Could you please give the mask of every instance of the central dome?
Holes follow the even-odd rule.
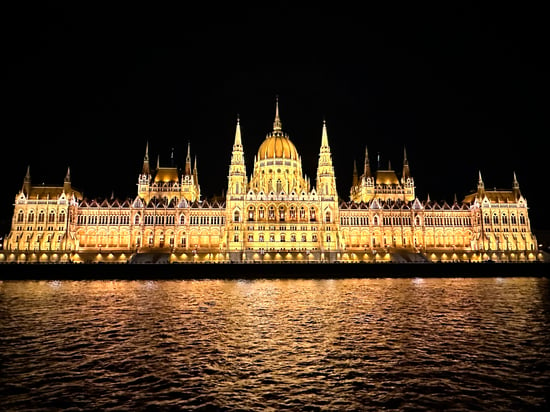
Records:
[[[298,160],[298,154],[295,146],[286,135],[278,134],[269,135],[260,146],[258,152],[258,160],[270,159],[274,158],[285,159]]]
[[[258,160],[273,159],[273,158],[284,159],[299,160],[297,149],[286,134],[282,132],[282,125],[279,117],[278,100],[276,102],[276,110],[272,133],[267,136],[260,146],[257,158]]]

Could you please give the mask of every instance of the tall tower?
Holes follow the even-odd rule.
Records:
[[[226,196],[226,243],[228,251],[232,254],[231,260],[240,260],[244,234],[243,229],[243,222],[245,219],[245,197],[247,190],[247,177],[244,156],[244,152],[241,138],[240,121],[238,117],[228,177],[228,186]]]
[[[339,220],[338,195],[336,187],[336,181],[330,147],[328,141],[328,135],[326,125],[326,121],[323,121],[321,145],[317,170],[317,178],[316,183],[319,200],[319,210],[321,215],[319,216],[321,235],[321,248],[325,252],[327,260],[332,260],[332,256],[336,250],[340,248],[339,229],[338,231]]]

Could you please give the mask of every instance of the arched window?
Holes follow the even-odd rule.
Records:
[[[135,225],[139,225],[140,223],[140,215],[138,214],[136,214],[134,218],[134,223]]]
[[[331,221],[331,215],[330,211],[327,211],[325,217],[325,219],[326,223],[330,223]]]
[[[38,223],[43,223],[45,220],[45,215],[44,211],[40,211],[38,218]]]
[[[238,210],[234,212],[234,222],[239,222],[240,220],[240,214]]]
[[[291,206],[289,210],[289,213],[290,219],[296,219],[296,208],[295,210],[294,206]]]
[[[284,221],[285,219],[285,211],[284,206],[280,206],[279,211],[279,219],[280,221]]]
[[[22,210],[20,210],[17,217],[17,221],[18,223],[22,223],[24,220],[24,214]]]
[[[522,214],[520,214],[520,223],[521,225],[525,225],[526,224],[526,220],[524,215]]]
[[[498,215],[495,213],[493,216],[493,224],[498,224]]]
[[[248,215],[248,219],[249,221],[253,221],[254,219],[255,210],[253,206],[250,206],[249,208]]]
[[[59,223],[64,223],[65,221],[65,211],[61,211],[60,215],[59,216]]]
[[[314,207],[311,207],[310,212],[310,219],[311,221],[315,221],[316,220],[316,216],[315,209]]]
[[[185,223],[185,215],[181,214],[183,215],[180,215],[180,225],[184,225]]]
[[[48,223],[54,223],[55,221],[55,213],[54,211],[50,211],[48,218]]]
[[[508,224],[508,218],[506,214],[504,212],[502,215],[501,222],[502,220],[502,224]]]

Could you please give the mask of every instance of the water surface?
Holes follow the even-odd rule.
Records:
[[[323,411],[371,410],[542,411],[549,407],[546,394],[550,389],[550,286],[548,278],[433,278],[304,280],[60,281],[5,281],[0,283],[0,410],[201,410],[242,411],[318,410]]]

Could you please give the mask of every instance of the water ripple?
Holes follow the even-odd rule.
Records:
[[[550,288],[547,278],[479,278],[429,279],[268,280],[242,281],[74,281],[52,282],[14,281],[0,282],[0,409],[5,411],[84,410],[125,411],[129,410],[318,411],[372,410],[459,411],[488,410],[541,411],[549,408],[547,394],[550,388]]]

